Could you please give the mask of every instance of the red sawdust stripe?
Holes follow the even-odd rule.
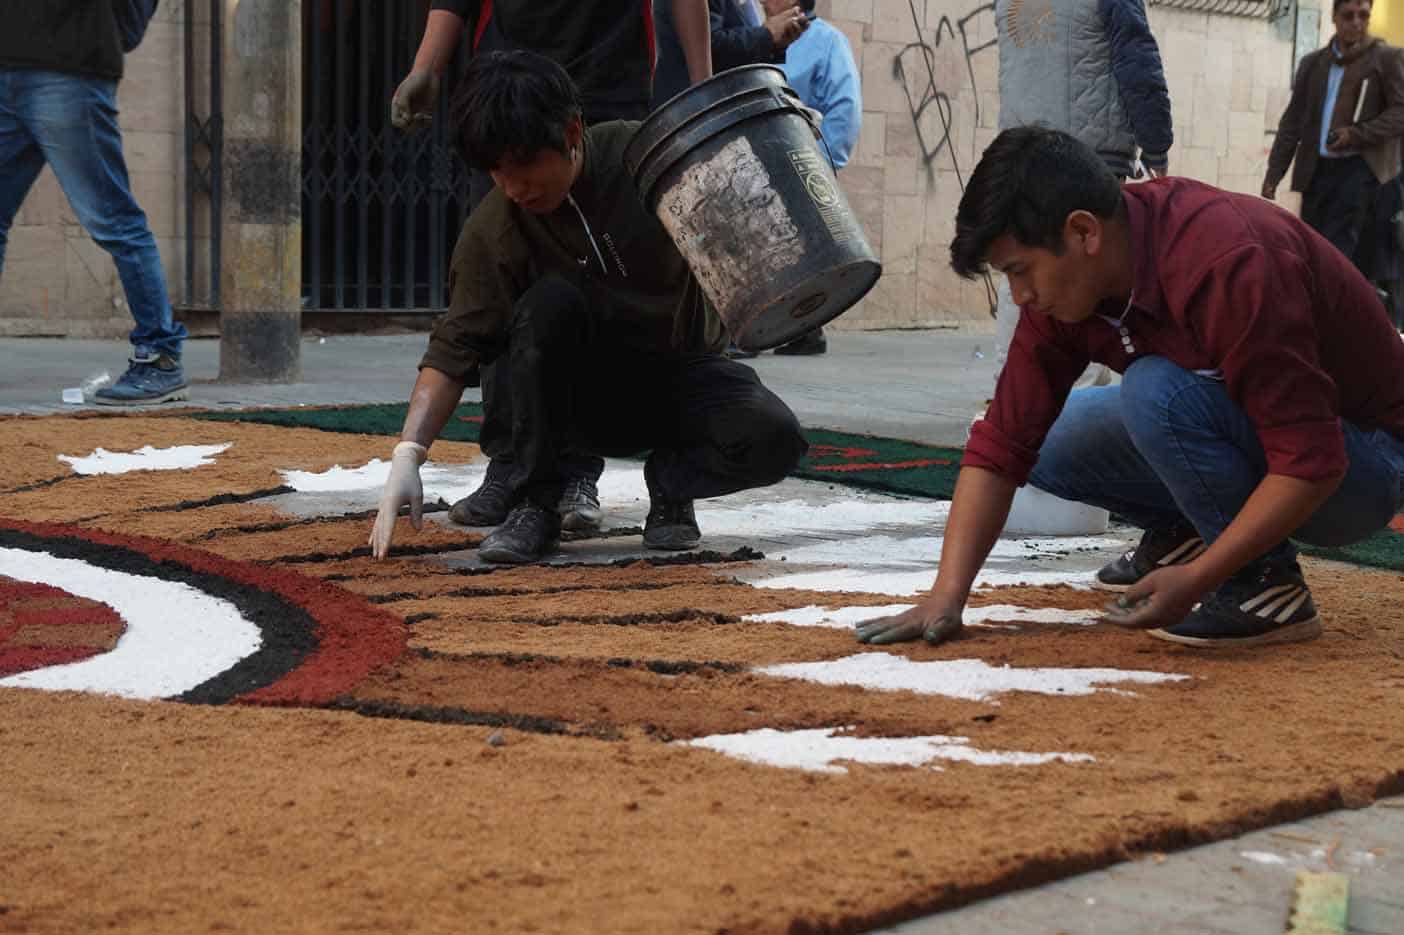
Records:
[[[99,531],[67,525],[28,522],[0,517],[0,526],[44,538],[80,539],[103,545],[140,552],[156,561],[173,563],[199,573],[219,576],[246,586],[273,593],[308,613],[314,622],[317,647],[298,667],[275,683],[237,697],[237,701],[256,704],[324,704],[345,693],[375,669],[399,657],[404,651],[407,628],[401,619],[368,603],[364,598],[316,578],[224,558],[169,541]]]

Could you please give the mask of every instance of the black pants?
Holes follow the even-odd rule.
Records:
[[[513,473],[510,415],[504,412],[498,404],[494,378],[489,364],[479,369],[484,419],[479,445],[490,458],[489,473],[496,477],[510,477]],[[584,117],[587,125],[616,120],[643,120],[648,114],[647,102],[626,103],[611,105],[594,105],[587,107]],[[571,452],[565,458],[564,467],[568,476],[598,480],[604,470],[603,458],[582,452]],[[495,186],[489,172],[473,169],[469,172],[469,207],[473,211]]]
[[[1322,158],[1318,160],[1302,204],[1302,219],[1320,233],[1348,258],[1368,277],[1372,275],[1369,259],[1370,246],[1362,242],[1372,217],[1376,195],[1379,184],[1368,164],[1360,155],[1340,158]]]
[[[651,450],[645,473],[657,494],[672,501],[707,498],[779,482],[808,450],[793,412],[772,392],[763,386],[751,368],[715,355],[648,354],[624,350],[600,331],[598,310],[591,308],[581,290],[555,275],[538,282],[515,305],[507,350],[489,370],[500,415],[509,416],[513,481],[523,495],[549,510],[558,502],[570,469],[565,452],[623,457]]]

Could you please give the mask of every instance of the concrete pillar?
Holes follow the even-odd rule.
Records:
[[[301,0],[225,0],[223,112],[224,118],[220,378],[224,381],[295,382],[300,379],[301,251],[302,23]]]

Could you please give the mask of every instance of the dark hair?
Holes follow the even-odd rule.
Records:
[[[1341,6],[1350,1],[1348,0],[1333,0],[1332,15],[1334,16]],[[1365,3],[1373,8],[1372,0],[1365,0]]]
[[[798,5],[803,13],[810,13],[814,12],[816,5],[816,0],[798,0]]]
[[[539,54],[521,50],[476,55],[465,71],[450,104],[450,118],[461,154],[472,168],[492,172],[504,162],[516,163],[529,161],[546,148],[566,153],[566,128],[583,113],[578,90],[562,66]]]
[[[952,269],[967,280],[985,272],[990,243],[1007,233],[1024,246],[1041,247],[1061,255],[1065,220],[1073,211],[1084,210],[1104,219],[1116,216],[1125,211],[1119,182],[1096,152],[1066,132],[1031,125],[1001,132],[983,154],[960,201],[956,218],[956,234],[950,248]]]

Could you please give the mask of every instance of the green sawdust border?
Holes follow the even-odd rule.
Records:
[[[929,499],[949,500],[953,494],[963,449],[834,430],[806,428],[804,432],[812,448],[791,475],[798,478]],[[394,436],[401,431],[408,405],[403,403],[193,413],[194,418],[211,421],[243,422],[349,433]],[[1315,557],[1404,572],[1404,534],[1386,529],[1359,543],[1337,549],[1301,545],[1302,552]],[[482,410],[480,403],[467,403],[460,405],[439,437],[449,441],[478,442]]]

